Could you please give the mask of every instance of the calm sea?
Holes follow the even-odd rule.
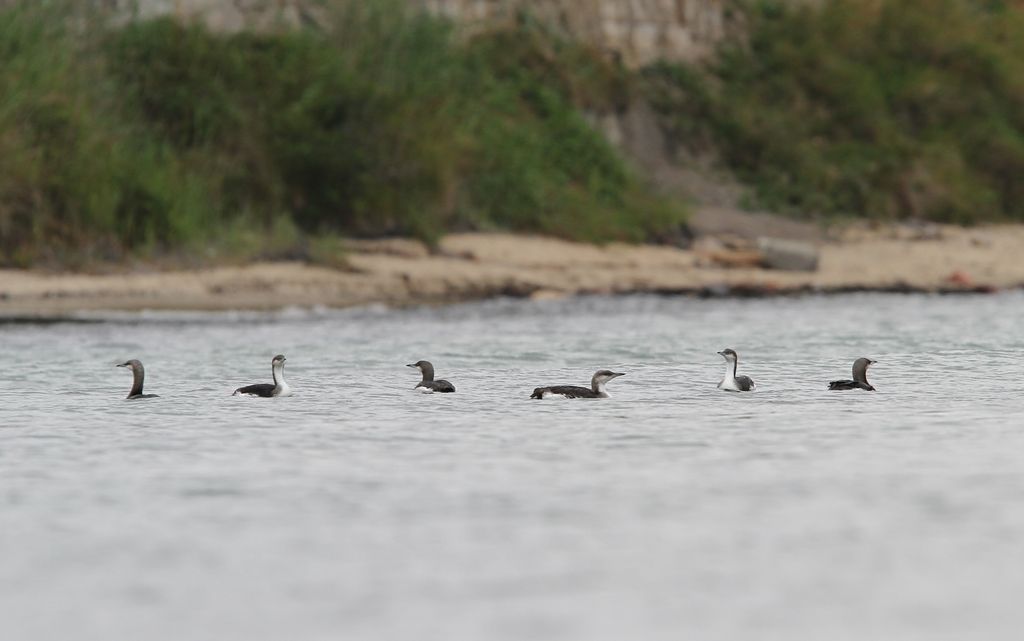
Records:
[[[420,310],[285,311],[272,314],[103,314],[57,324],[0,324],[0,639],[15,641],[541,640],[778,639],[795,640],[1018,639],[1024,622],[1024,293],[972,297],[882,296],[707,301],[652,297],[586,298],[547,302],[499,301]],[[530,401],[536,385],[585,384],[599,367],[628,373],[608,386],[613,398],[599,401]],[[232,398],[235,386],[270,380],[270,358],[285,353],[292,398]],[[718,392],[722,348],[733,347],[759,390],[748,395]],[[878,392],[826,392],[828,380],[849,377],[852,360],[861,355],[879,360],[869,375]],[[453,396],[414,393],[419,374],[404,365],[425,358],[459,389]],[[131,373],[113,366],[130,357],[144,361],[152,400],[125,402]]]

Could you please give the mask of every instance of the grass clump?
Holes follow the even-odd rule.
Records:
[[[112,86],[105,80],[91,43],[77,39],[54,7],[43,5],[19,5],[0,12],[0,258],[2,263],[23,266],[41,260],[66,264],[97,258],[117,258],[126,246],[144,251],[158,244],[174,245],[188,240],[203,210],[206,186],[173,154],[152,138],[141,136],[116,117],[117,100],[111,100]]]
[[[315,237],[413,235],[431,242],[447,230],[491,228],[538,232],[585,240],[644,240],[679,225],[681,211],[649,195],[618,154],[581,115],[581,108],[611,108],[626,87],[626,73],[587,48],[557,38],[526,18],[510,29],[461,38],[448,21],[412,10],[398,0],[343,1],[328,2],[331,18],[321,28],[227,35],[166,18],[114,26],[102,20],[67,20],[59,2],[22,2],[0,14],[0,263],[23,264],[168,253],[249,255],[330,254]]]
[[[744,39],[727,42],[711,62],[703,66],[660,65],[647,70],[659,108],[667,114],[676,137],[688,146],[715,150],[725,163],[752,187],[762,206],[799,215],[850,215],[892,219],[912,217],[962,223],[999,219],[1024,219],[1024,129],[1024,13],[1017,4],[963,0],[832,0],[817,5],[766,1],[742,3],[750,30]]]

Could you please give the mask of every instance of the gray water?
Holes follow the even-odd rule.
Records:
[[[983,297],[861,296],[743,301],[654,298],[590,298],[551,302],[501,301],[422,310],[287,311],[274,314],[125,314],[90,317],[96,322],[0,326],[0,640],[355,640],[910,639],[1017,638],[1024,621],[1024,410],[1020,357],[1024,349],[1024,294]],[[599,401],[529,401],[533,386],[586,382],[603,366],[628,373],[608,386],[613,398]],[[292,398],[232,398],[236,386],[270,380],[270,357],[285,352]],[[864,354],[880,361],[869,373],[878,393],[823,391],[828,380],[849,377],[851,361]],[[740,370],[759,383],[752,394],[718,392],[725,346],[740,352]],[[453,396],[412,392],[419,374],[404,365],[427,358],[459,389]],[[132,376],[113,364],[134,357],[144,360],[151,401],[124,401]]]

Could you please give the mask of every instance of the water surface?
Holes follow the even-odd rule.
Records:
[[[1024,622],[1024,396],[1021,392],[1024,294],[985,297],[880,296],[710,301],[646,297],[496,302],[417,310],[288,311],[272,314],[111,314],[89,317],[99,322],[0,326],[0,638],[24,640],[504,639],[1014,639]],[[613,398],[601,401],[529,401],[535,385],[586,384],[595,369],[628,372],[608,386]],[[276,400],[231,397],[235,386],[270,380],[270,357],[284,352],[294,396]],[[862,354],[879,360],[869,374],[879,392],[825,392],[827,380],[848,377],[851,362]],[[724,346],[740,352],[740,369],[759,383],[752,395],[718,392]],[[418,374],[404,365],[425,358],[459,389],[453,396],[413,393]],[[134,356],[146,363],[151,401],[125,402],[132,376],[113,364]]]

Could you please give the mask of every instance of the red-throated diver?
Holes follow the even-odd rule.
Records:
[[[593,375],[590,388],[566,385],[536,388],[531,396],[532,399],[565,398],[609,398],[605,387],[606,383],[615,378],[625,375],[624,373],[616,373],[609,370],[599,370]]]
[[[284,355],[276,355],[272,360],[272,372],[274,384],[263,383],[250,385],[238,388],[234,391],[233,395],[247,395],[263,397],[289,396],[291,392],[290,388],[285,380],[283,372],[284,366],[286,359]]]
[[[860,357],[853,363],[852,372],[853,380],[842,380],[830,381],[828,390],[841,390],[862,389],[868,391],[875,391],[874,387],[868,383],[866,376],[868,367],[877,361],[864,357]]]
[[[726,349],[717,353],[725,359],[727,364],[724,377],[718,385],[718,389],[738,392],[755,390],[755,384],[753,380],[746,376],[737,376],[736,373],[738,361],[738,355],[733,349]]]
[[[130,367],[133,375],[133,384],[127,400],[130,400],[159,397],[155,394],[144,394],[143,390],[145,371],[142,363],[136,359],[132,359],[117,365],[117,367]]]
[[[425,391],[447,393],[452,393],[456,391],[452,383],[444,379],[434,380],[434,369],[432,363],[428,361],[421,360],[406,366],[419,369],[422,374],[422,379],[420,383],[416,385],[414,389],[422,389]]]

